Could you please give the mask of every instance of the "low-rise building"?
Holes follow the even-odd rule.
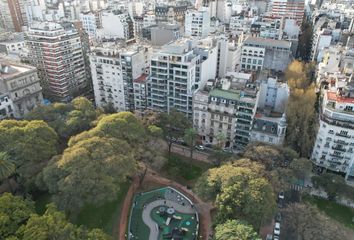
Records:
[[[216,85],[210,84],[196,92],[193,99],[193,108],[194,112],[193,119],[193,123],[202,139],[203,143],[208,144],[219,144],[222,138],[224,142],[224,147],[238,150],[243,148],[249,143],[251,136],[251,131],[253,122],[257,107],[258,97],[258,90],[251,80],[251,74],[248,74],[248,79],[235,77],[231,74],[227,74],[226,78],[221,79],[220,83],[216,83]]]
[[[241,70],[250,70],[257,71],[265,69],[269,70],[280,71],[284,71],[293,58],[292,53],[291,42],[282,40],[266,39],[255,37],[248,37],[244,42],[242,47],[241,58]]]
[[[15,63],[1,60],[0,63],[0,118],[10,117],[19,118],[23,118],[25,114],[26,114],[37,106],[41,105],[43,101],[42,90],[38,76],[36,68],[34,67],[18,63]]]

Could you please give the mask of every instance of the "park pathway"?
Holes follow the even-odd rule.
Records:
[[[154,240],[158,239],[158,237],[159,233],[157,224],[151,217],[151,213],[153,209],[159,206],[166,206],[170,208],[172,207],[173,208],[178,212],[186,214],[193,214],[197,212],[189,206],[183,206],[173,201],[169,200],[157,200],[148,204],[147,204],[143,211],[142,216],[143,221],[150,229],[150,231],[149,240]]]

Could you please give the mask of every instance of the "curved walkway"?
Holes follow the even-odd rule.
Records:
[[[154,240],[158,239],[159,232],[158,229],[157,224],[151,217],[151,212],[155,207],[162,206],[172,207],[173,208],[178,212],[186,214],[192,214],[196,213],[196,210],[188,206],[183,206],[177,203],[170,200],[157,200],[148,204],[147,204],[142,213],[142,218],[144,223],[149,227],[150,231],[149,240]]]

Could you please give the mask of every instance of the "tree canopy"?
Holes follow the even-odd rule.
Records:
[[[229,219],[236,219],[236,218],[244,220],[251,224],[257,229],[261,226],[262,222],[270,218],[275,208],[275,199],[272,187],[266,178],[264,168],[262,165],[247,159],[242,159],[231,163],[225,164],[218,168],[210,169],[198,179],[195,189],[200,196],[207,199],[215,200],[215,204],[218,211],[218,222],[223,222]]]
[[[102,117],[94,128],[74,136],[69,140],[68,147],[61,156],[53,158],[50,165],[48,165],[37,182],[39,186],[45,185],[54,196],[54,202],[62,209],[70,211],[74,211],[86,204],[92,204],[99,205],[111,200],[115,199],[122,183],[137,171],[137,163],[140,161],[145,163],[154,168],[161,168],[164,162],[163,151],[159,138],[161,131],[157,126],[144,127],[139,119],[129,112],[121,112]]]
[[[338,197],[345,197],[354,200],[354,189],[346,184],[344,178],[341,176],[336,174],[330,173],[324,173],[320,175],[312,177],[312,180],[314,187],[319,188],[323,188],[326,192],[330,201]]]
[[[132,174],[135,170],[135,160],[130,147],[127,143],[119,139],[100,137],[93,137],[81,141],[67,148],[59,160],[46,168],[43,173],[44,181],[48,186],[50,192],[54,194],[54,201],[60,208],[68,210],[74,210],[88,204],[92,204],[99,205],[115,199],[122,183],[126,181],[126,177]],[[48,184],[54,182],[58,183],[56,185]]]
[[[163,112],[158,116],[157,125],[158,126],[162,129],[164,138],[168,144],[168,146],[169,156],[170,156],[172,144],[178,140],[179,138],[183,138],[184,136],[185,130],[191,127],[191,123],[184,114],[173,109],[168,113]]]
[[[26,240],[30,240],[34,239],[39,240],[107,240],[111,239],[110,237],[98,229],[88,230],[81,227],[76,226],[67,221],[64,213],[58,211],[55,206],[52,204],[48,206],[46,212],[41,216],[36,214],[32,214],[25,225],[21,226],[17,232],[18,239]]]
[[[298,155],[295,151],[291,149],[286,147],[282,147],[261,143],[252,143],[254,144],[249,144],[246,148],[243,156],[251,160],[256,161],[264,165],[267,170],[271,170],[278,167],[284,167],[288,166],[293,159],[298,157]]]
[[[92,126],[92,122],[101,114],[101,110],[96,110],[92,104],[89,100],[83,97],[79,97],[74,99],[71,103],[56,103],[46,106],[40,106],[31,111],[26,117],[26,119],[31,120],[42,120],[48,123],[57,133],[61,138],[66,139],[85,130],[89,130]]]
[[[30,215],[34,213],[34,203],[28,200],[23,200],[22,197],[16,196],[11,195],[13,194],[7,193],[3,193],[0,197],[0,239],[5,239],[11,236],[14,236],[19,227],[23,224],[29,219]]]
[[[323,214],[315,207],[308,204],[303,204],[295,203],[287,206],[282,212],[282,226],[283,230],[281,231],[287,234],[281,239],[290,240],[302,240],[306,239],[313,240],[319,240],[326,239],[333,240],[338,239],[349,240],[344,234],[344,227],[338,226],[340,225]]]
[[[16,168],[15,164],[11,162],[9,155],[5,152],[0,152],[0,182],[5,179],[9,177],[13,174],[14,174]]]
[[[229,220],[225,222],[225,223],[217,225],[215,229],[215,239],[218,240],[259,240],[262,238],[259,238],[258,234],[254,231],[253,227],[237,220]]]
[[[305,64],[298,61],[293,61],[288,67],[285,74],[288,83],[290,87],[290,97],[286,108],[287,122],[288,126],[287,127],[286,143],[295,150],[300,153],[300,156],[305,157],[310,156],[314,142],[316,133],[316,112],[315,107],[317,98],[314,84],[312,82],[312,76],[313,68],[311,64]]]
[[[16,171],[24,182],[30,182],[34,176],[38,174],[51,158],[57,151],[57,135],[53,129],[48,126],[44,121],[26,121],[4,120],[0,122],[0,152],[6,152],[9,156],[16,167]]]

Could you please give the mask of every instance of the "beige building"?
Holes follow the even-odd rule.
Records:
[[[22,64],[4,61],[0,58],[0,119],[5,118],[21,118],[30,111],[37,106],[42,104],[43,100],[42,91],[39,81],[36,68],[34,67]]]

